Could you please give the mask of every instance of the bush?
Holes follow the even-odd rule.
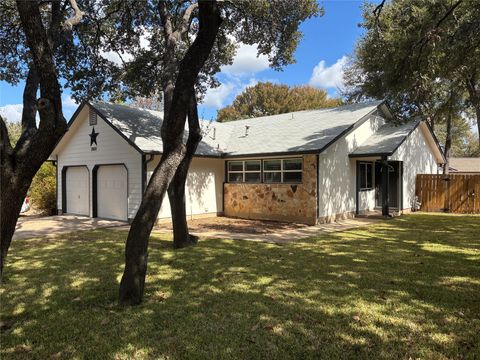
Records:
[[[30,194],[32,202],[32,206],[46,214],[50,215],[55,213],[56,205],[56,169],[54,165],[46,162],[41,167],[33,179],[30,189]]]

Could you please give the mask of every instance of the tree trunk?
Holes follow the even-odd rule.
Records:
[[[185,122],[193,88],[199,73],[210,53],[213,46],[221,23],[220,10],[217,5],[216,1],[199,1],[199,30],[197,36],[180,63],[170,108],[162,126],[163,153],[159,164],[154,171],[148,185],[141,204],[133,221],[127,240],[125,256],[125,267],[120,286],[119,299],[122,304],[129,305],[135,305],[142,302],[147,265],[149,237],[168,186],[185,154],[186,150],[183,144],[183,137]]]
[[[134,305],[141,303],[143,297],[145,278],[147,269],[148,249],[149,236],[154,225],[169,183],[175,174],[175,170],[183,159],[186,150],[182,145],[170,153],[164,153],[150,180],[140,206],[134,219],[131,225],[126,244],[125,259],[125,267],[120,286],[120,300],[121,304]]]
[[[188,113],[189,134],[186,147],[186,154],[179,166],[171,183],[168,189],[168,194],[170,202],[173,228],[173,238],[174,248],[182,248],[194,245],[198,242],[198,237],[189,233],[186,210],[185,193],[185,186],[189,167],[198,145],[202,137],[198,117],[196,97],[194,89],[193,88]]]
[[[1,195],[0,208],[0,237],[1,241],[0,270],[0,281],[3,277],[3,272],[6,259],[13,235],[15,231],[17,220],[31,181],[31,179],[23,179],[19,176],[14,174],[8,161],[6,161],[1,163],[0,172],[0,191]]]
[[[189,137],[187,141],[187,151],[186,156],[179,166],[171,183],[168,189],[168,193],[170,205],[173,231],[173,240],[174,248],[182,248],[197,244],[198,237],[189,234],[187,219],[185,195],[185,185],[189,167],[197,146],[201,138],[195,139],[200,135],[198,119],[197,107],[194,89],[192,89],[193,99],[189,105]],[[176,52],[179,44],[179,40],[187,36],[188,30],[187,23],[190,21],[189,16],[183,18],[188,21],[177,24],[178,29],[174,31],[174,26],[171,18],[168,12],[168,5],[164,2],[158,2],[158,8],[161,18],[166,44],[165,49],[167,58],[171,59],[166,70],[166,75],[163,86],[164,104],[164,117],[167,118],[170,111],[175,85],[175,75],[178,70],[176,59]],[[196,121],[192,124],[190,119]],[[191,4],[192,8],[197,4]]]
[[[475,107],[476,118],[477,124],[478,139],[479,145],[479,151],[480,149],[480,101]]]
[[[452,139],[452,117],[451,113],[448,113],[447,117],[446,126],[446,137],[444,153],[446,160],[443,171],[444,175],[448,175],[449,173],[450,154]]]
[[[470,101],[472,104],[475,110],[477,126],[478,134],[479,150],[480,148],[480,94],[479,85],[477,84],[476,77],[474,76],[470,76],[472,77],[467,78],[466,83]]]

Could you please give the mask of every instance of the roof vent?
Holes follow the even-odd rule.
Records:
[[[245,136],[248,136],[248,132],[250,127],[249,125],[245,125]]]
[[[89,124],[90,126],[97,125],[97,115],[95,111],[90,107],[89,110]]]

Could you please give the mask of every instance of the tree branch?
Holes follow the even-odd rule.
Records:
[[[416,45],[420,45],[420,47],[417,58],[416,59],[417,64],[419,63],[420,59],[421,56],[425,47],[432,37],[431,35],[434,34],[435,30],[439,28],[442,23],[450,16],[457,7],[461,4],[463,0],[459,0],[452,6],[451,6],[449,10],[445,13],[443,17],[438,20],[434,28],[426,32],[424,36],[420,39]]]
[[[4,156],[7,154],[11,154],[12,150],[13,150],[10,141],[8,133],[8,130],[4,121],[3,117],[0,114],[0,154],[1,152],[0,166],[4,164]]]
[[[374,9],[373,13],[375,17],[375,22],[376,26],[379,26],[379,21],[380,15],[385,4],[386,0],[382,0],[380,4]]]
[[[73,26],[77,25],[82,19],[82,18],[85,13],[80,10],[77,4],[76,0],[69,0],[72,8],[74,9],[74,15],[70,18],[65,21],[63,25],[63,29],[70,31],[72,30]]]
[[[36,130],[37,98],[37,94],[39,83],[39,78],[33,63],[31,63],[29,67],[29,71],[26,80],[23,96],[22,124],[22,133],[33,131],[31,130]]]
[[[170,16],[168,12],[166,1],[163,1],[159,0],[157,8],[159,12],[162,24],[165,38],[166,38],[167,42],[170,40],[173,33],[172,25]]]
[[[184,13],[182,18],[181,25],[177,31],[180,37],[182,36],[188,31],[191,20],[193,16],[194,11],[198,8],[198,3],[193,3],[186,9]]]

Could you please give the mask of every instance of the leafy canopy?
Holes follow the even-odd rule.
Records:
[[[248,118],[286,113],[296,111],[314,109],[337,106],[341,104],[341,100],[328,98],[326,91],[309,86],[301,86],[289,87],[288,85],[276,84],[269,82],[261,82],[253,86],[247,88],[233,100],[233,104],[219,110],[217,116],[217,120],[221,122],[236,120],[244,118]]]
[[[431,121],[442,118],[446,112],[460,113],[473,105],[473,97],[467,94],[466,81],[473,81],[477,90],[479,85],[480,45],[478,41],[478,29],[480,29],[480,8],[475,0],[440,1],[434,0],[396,0],[384,3],[381,9],[370,3],[365,5],[362,26],[365,30],[365,34],[358,42],[354,58],[346,72],[347,98],[355,100],[367,97],[374,98],[386,98],[396,113],[408,119],[420,114]]]
[[[213,49],[201,72],[196,87],[200,99],[208,87],[215,87],[220,84],[214,75],[221,71],[221,66],[232,64],[239,43],[258,46],[258,54],[266,55],[275,70],[294,62],[294,52],[302,36],[299,27],[300,23],[311,17],[322,15],[324,10],[313,0],[251,0],[249,1],[223,1],[218,5],[222,7],[223,21]],[[124,71],[121,79],[129,96],[136,95],[147,97],[156,96],[161,91],[166,92],[166,87],[176,76],[178,65],[198,28],[198,12],[197,1],[174,1],[168,0],[160,3],[143,0],[144,4],[136,7],[135,17],[141,22],[133,27],[125,26],[117,30],[115,36],[124,40],[130,33],[134,33],[136,41],[132,43],[135,55],[133,59],[124,63]],[[113,41],[112,48],[116,51],[122,51]],[[141,39],[149,46],[142,46]]]
[[[63,87],[71,89],[73,99],[82,100],[101,97],[107,92],[112,99],[158,96],[168,82],[176,78],[179,63],[198,31],[198,1],[156,0],[77,0],[78,6],[84,14],[81,22],[73,28],[69,36],[59,35],[55,55],[59,78],[64,80]],[[315,0],[251,0],[247,1],[221,1],[223,22],[213,50],[197,81],[197,93],[202,94],[210,87],[220,85],[215,76],[223,65],[231,64],[239,43],[257,44],[259,54],[267,55],[273,68],[278,69],[294,62],[294,52],[302,36],[299,27],[300,23],[313,16],[322,16],[323,10]],[[0,6],[0,80],[14,84],[26,79],[30,58],[14,0],[2,0]],[[63,19],[71,15],[67,0],[38,2],[47,28],[51,28],[52,6],[63,14],[57,18]],[[173,49],[168,47],[165,29],[167,25],[173,30],[175,42]],[[164,23],[161,14],[163,4],[170,20],[169,24]]]

